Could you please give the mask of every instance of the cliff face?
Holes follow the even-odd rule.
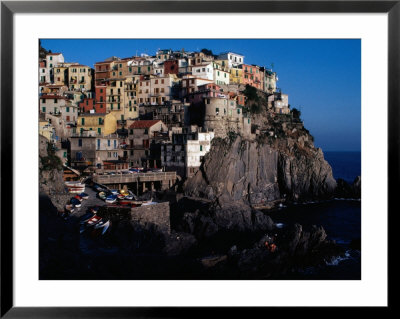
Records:
[[[322,150],[314,147],[311,137],[302,125],[285,122],[275,123],[267,127],[252,140],[245,139],[240,136],[229,136],[224,139],[214,139],[210,152],[205,156],[204,161],[199,171],[191,178],[187,180],[184,186],[185,193],[190,196],[201,197],[209,199],[217,199],[220,204],[236,201],[241,201],[254,206],[262,206],[274,201],[282,199],[296,200],[318,199],[330,197],[334,191],[336,183],[332,175],[332,170],[330,166],[324,159]]]
[[[61,164],[60,160],[56,156],[56,155],[49,151],[47,139],[42,136],[39,136],[40,147],[39,148],[39,191],[41,194],[45,194],[49,196],[54,206],[60,211],[64,210],[64,206],[71,197],[66,190],[63,179],[63,173]]]

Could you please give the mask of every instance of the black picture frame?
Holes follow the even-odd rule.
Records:
[[[8,318],[120,318],[169,318],[182,317],[189,318],[203,316],[226,316],[229,310],[242,317],[251,317],[254,311],[264,312],[263,308],[227,308],[156,307],[152,308],[134,307],[86,307],[66,307],[62,308],[38,307],[32,308],[14,307],[13,300],[13,202],[8,199],[13,198],[13,116],[11,111],[13,104],[13,18],[15,13],[115,13],[138,12],[168,13],[177,12],[244,12],[248,13],[263,12],[298,13],[388,13],[388,98],[388,172],[381,172],[388,175],[388,248],[392,248],[390,241],[393,232],[390,228],[395,226],[391,218],[397,211],[394,200],[398,197],[397,188],[399,181],[399,162],[400,124],[398,126],[400,102],[400,1],[370,1],[366,0],[352,1],[262,1],[217,1],[72,1],[1,1],[1,187],[0,191],[1,197],[1,311],[0,316]],[[283,310],[297,315],[310,315],[309,308],[290,307]],[[392,309],[393,294],[389,294],[388,307],[377,308],[381,311],[388,311]],[[329,315],[335,315],[341,308],[332,308]],[[359,315],[359,309],[347,309],[347,313],[354,311]],[[392,263],[388,253],[388,265]],[[393,283],[388,279],[388,288]],[[267,311],[276,311],[276,307]]]

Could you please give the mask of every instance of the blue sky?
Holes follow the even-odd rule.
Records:
[[[214,54],[229,51],[240,53],[245,56],[245,63],[269,67],[273,66],[273,70],[277,72],[279,78],[278,87],[285,93],[289,94],[289,102],[291,106],[300,109],[305,126],[315,138],[315,145],[326,151],[361,151],[361,40],[341,39],[260,39],[216,39],[157,39],[141,40],[113,39],[105,40],[46,39],[42,41],[42,46],[53,52],[62,52],[67,62],[77,62],[93,67],[94,63],[114,55],[123,58],[142,53],[153,55],[158,48],[175,50],[196,51],[205,48],[212,50]]]

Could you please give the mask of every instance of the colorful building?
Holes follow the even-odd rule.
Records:
[[[100,136],[105,136],[116,133],[117,127],[117,120],[112,113],[107,114],[103,113],[104,114],[98,113],[86,113],[84,114],[80,114],[78,118],[77,125],[77,134],[81,134],[85,131],[93,131],[95,135]]]

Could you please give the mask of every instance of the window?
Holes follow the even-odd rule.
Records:
[[[119,64],[119,67],[122,68],[122,64]]]
[[[113,110],[113,104],[111,102],[110,108],[111,106],[111,110]]]
[[[151,69],[150,65],[149,67],[148,65],[148,71],[152,70]]]
[[[50,60],[53,60],[53,58],[54,57],[50,56]]]
[[[237,114],[240,114],[240,108],[237,109]]]
[[[103,97],[101,95],[100,100],[100,102],[103,102]]]
[[[46,111],[46,107],[42,107],[42,112],[45,113]]]
[[[119,75],[122,76],[122,72],[119,72]]]
[[[138,67],[138,73],[141,73],[141,67]]]
[[[102,118],[98,118],[98,124],[101,125],[102,125]]]
[[[111,143],[110,145],[110,140],[107,140],[107,144],[110,148]]]
[[[98,128],[98,134],[101,134],[101,128]]]
[[[120,103],[118,103],[118,111],[120,108]]]
[[[216,113],[218,116],[219,112],[219,108],[216,108]]]
[[[155,80],[155,84],[158,84],[158,80]]]
[[[82,139],[78,139],[78,146],[81,147],[82,147]]]
[[[164,84],[164,79],[161,79],[161,84]]]
[[[97,149],[100,149],[100,139],[97,139]]]
[[[117,148],[116,140],[114,140],[114,149]],[[123,121],[123,115],[121,116],[122,118]]]
[[[148,134],[148,129],[146,128],[145,127],[144,134]]]
[[[46,103],[46,100],[44,99],[42,99],[42,103]]]
[[[100,89],[100,93],[103,93],[103,89]]]
[[[85,118],[82,118],[81,120],[81,124],[84,125],[85,125]]]
[[[54,99],[54,103],[58,103],[58,99]]]
[[[202,145],[200,145],[200,151],[204,150],[203,149]]]
[[[69,112],[69,107],[66,107],[66,112]]]

